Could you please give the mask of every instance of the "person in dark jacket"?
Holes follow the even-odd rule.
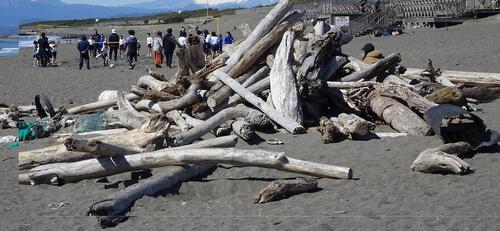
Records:
[[[232,44],[234,41],[234,39],[231,33],[228,31],[226,37],[224,39],[224,43],[227,45]]]
[[[163,38],[163,49],[165,58],[165,62],[168,68],[172,68],[172,65],[171,67],[174,51],[176,47],[174,40],[175,39],[172,34],[172,29],[168,27],[167,32]]]
[[[116,63],[118,51],[120,38],[118,34],[116,33],[116,29],[112,29],[112,33],[109,37],[109,41],[108,42],[110,50],[110,52],[109,59],[113,59],[113,53],[114,55],[114,60]]]
[[[90,46],[88,41],[85,35],[83,35],[77,45],[77,49],[78,49],[80,56],[79,67],[80,71],[83,67],[84,60],[86,62],[86,66],[88,70],[90,69],[89,56],[89,50]]]
[[[42,67],[46,67],[48,63],[49,57],[50,48],[48,39],[45,34],[46,33],[41,33],[40,37],[38,41],[39,50],[40,60]]]
[[[134,59],[137,59],[138,45],[138,41],[136,37],[135,36],[135,32],[134,30],[130,30],[128,31],[129,35],[125,44],[125,49],[127,52],[127,58],[130,66],[129,69],[133,69],[135,66]]]

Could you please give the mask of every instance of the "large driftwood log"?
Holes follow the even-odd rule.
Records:
[[[272,28],[270,32],[261,39],[256,42],[247,52],[245,52],[241,58],[228,73],[228,75],[234,77],[239,76],[244,73],[259,60],[260,60],[267,51],[282,38],[284,33],[302,18],[302,14],[297,12],[298,11],[293,11],[284,18],[279,24]]]
[[[355,82],[361,80],[370,80],[384,73],[388,70],[393,67],[398,63],[401,62],[401,56],[397,53],[392,53],[392,54],[365,69],[362,70],[358,72],[353,73],[341,79],[341,81],[346,82]]]
[[[216,77],[227,85],[243,98],[253,105],[258,108],[264,113],[271,119],[291,133],[294,134],[304,133],[306,131],[303,126],[292,119],[286,117],[281,114],[273,108],[264,102],[263,100],[256,96],[247,89],[243,87],[224,72],[218,70],[213,73]]]
[[[269,126],[270,122],[266,116],[257,110],[252,109],[242,105],[238,105],[237,107],[233,107],[225,109],[200,124],[185,132],[181,132],[171,135],[171,144],[175,146],[179,146],[191,143],[192,142],[206,134],[228,120],[233,120],[237,118],[245,118],[245,121],[249,122],[249,123],[264,127]]]
[[[371,87],[380,83],[372,81],[353,82],[332,82],[328,81],[330,82],[326,82],[326,85],[331,88],[344,89],[351,89],[367,87]]]
[[[181,131],[186,131],[192,128],[192,126],[188,123],[186,121],[181,115],[181,112],[177,110],[173,110],[167,113],[166,112],[166,117],[171,121],[175,123],[176,125],[180,127]]]
[[[349,136],[348,132],[343,128],[341,124],[331,120],[326,117],[321,117],[319,123],[318,131],[320,132],[321,136],[321,141],[325,144],[326,144],[343,141],[344,140]]]
[[[226,62],[226,66],[222,68],[222,71],[228,73],[241,58],[250,48],[260,40],[273,29],[280,20],[291,10],[292,6],[289,0],[280,0],[278,4],[264,17],[254,29],[250,35],[240,44],[238,48],[230,57]]]
[[[275,169],[283,171],[319,177],[339,179],[352,179],[352,169],[344,167],[323,164],[300,160],[287,157],[285,153],[267,151],[265,150],[250,150],[211,148],[213,149],[165,149],[147,153],[136,154],[112,158],[106,158],[92,159],[69,163],[61,163],[51,164],[35,167],[28,172],[19,175],[19,183],[36,185],[39,184],[49,184],[55,182],[61,184],[80,181],[80,180],[104,177],[124,172],[161,167],[171,165],[198,164],[224,164],[241,165]]]
[[[491,73],[473,72],[455,71],[451,71],[443,70],[440,76],[445,77],[453,83],[457,84],[462,83],[472,85],[492,86],[500,87],[500,73]],[[423,69],[408,68],[406,72],[400,76],[412,79],[425,79],[420,74],[425,70]]]
[[[382,96],[374,91],[373,91],[368,98],[372,111],[376,114],[394,129],[400,132],[407,133],[411,135],[430,135],[430,127],[427,123],[411,110],[407,107],[396,100],[391,98]]]
[[[140,88],[136,86],[132,86],[131,91],[133,93],[143,98],[143,99],[154,100],[163,101],[167,101],[180,98],[179,96],[173,95],[165,92],[161,92],[159,91],[146,89]]]
[[[117,98],[116,100],[102,101],[100,101],[83,105],[71,108],[70,108],[66,111],[70,114],[75,114],[86,113],[95,111],[100,110],[107,109],[115,105],[118,101]],[[135,100],[140,99],[140,96],[138,96],[134,94],[127,94],[127,96],[126,96],[128,100]]]
[[[156,175],[139,183],[126,188],[104,200],[93,203],[84,213],[88,216],[97,216],[99,224],[103,228],[116,226],[119,223],[127,219],[128,218],[124,216],[135,201],[145,196],[153,196],[159,192],[170,188],[178,183],[187,181],[193,178],[204,174],[216,166],[209,164],[207,165],[169,166]]]
[[[153,90],[160,91],[160,92],[164,90],[168,87],[170,86],[169,82],[161,81],[157,79],[150,75],[146,75],[138,79],[138,81],[137,86],[143,88],[148,88]]]
[[[314,179],[297,179],[295,180],[280,180],[272,182],[262,190],[261,190],[259,194],[255,199],[255,203],[259,204],[268,202],[273,201],[279,200],[286,197],[312,191],[317,189],[318,182]]]
[[[126,155],[135,154],[139,152],[136,150],[126,148],[115,145],[104,143],[100,141],[95,139],[85,140],[80,140],[71,138],[67,138],[64,143],[68,151],[84,152],[92,154],[95,158],[104,157],[114,157],[122,155]]]
[[[248,141],[250,140],[256,135],[255,132],[254,126],[250,123],[245,121],[239,120],[237,120],[230,124],[233,131],[237,136],[246,141]]]
[[[381,95],[398,99],[404,102],[412,109],[419,112],[419,113],[423,114],[432,107],[436,106],[438,105],[412,91],[406,87],[393,85],[392,86],[384,85],[376,85],[375,87]]]
[[[276,53],[276,56],[270,74],[270,88],[273,96],[272,98],[273,104],[277,111],[284,116],[292,119],[298,123],[303,124],[303,118],[302,103],[298,93],[296,80],[292,68],[293,60],[292,53],[292,48],[294,37],[294,32],[289,30],[284,34],[280,44]]]
[[[411,166],[411,170],[414,171],[426,173],[442,173],[465,174],[473,172],[470,165],[458,157],[450,154],[459,154],[457,155],[466,154],[472,152],[472,147],[468,143],[464,142],[460,142],[456,143],[445,144],[434,148],[427,149],[420,153]]]

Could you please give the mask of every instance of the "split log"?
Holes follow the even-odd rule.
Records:
[[[248,141],[255,137],[255,130],[252,125],[248,122],[239,120],[237,120],[232,123],[231,124],[232,129],[235,134],[242,139],[246,141]]]
[[[242,105],[238,105],[237,107],[233,107],[225,109],[200,124],[185,132],[181,132],[172,135],[170,143],[174,146],[179,146],[191,143],[192,142],[206,134],[228,120],[233,120],[237,118],[245,118],[245,121],[260,126],[269,126],[270,122],[266,116],[260,112]]]
[[[285,117],[273,108],[266,104],[263,100],[256,96],[247,89],[243,87],[224,72],[218,70],[213,73],[217,78],[233,89],[237,93],[254,106],[258,108],[264,113],[271,119],[291,133],[294,134],[304,133],[306,130],[298,123],[292,119]]]
[[[306,57],[307,52],[308,48],[308,41],[300,40],[300,38],[296,38],[293,43],[293,48],[294,54],[293,52],[294,60],[297,63],[303,63],[303,62]],[[273,66],[271,65],[270,65],[271,67]]]
[[[294,38],[294,31],[288,31],[284,34],[277,51],[273,66],[270,73],[270,88],[273,95],[272,100],[273,100],[273,104],[277,111],[284,116],[294,120],[299,124],[303,124],[303,118],[302,103],[298,93],[296,80],[292,68],[293,59],[292,54],[292,46]]]
[[[180,127],[181,131],[186,131],[192,128],[192,126],[188,123],[186,121],[181,115],[181,112],[177,110],[173,110],[166,113],[166,117],[171,121],[175,123],[176,125]]]
[[[342,82],[355,82],[361,80],[370,80],[384,73],[391,68],[393,68],[397,63],[401,62],[401,58],[400,54],[396,53],[392,53],[392,54],[365,69],[358,72],[353,73],[341,79]]]
[[[365,87],[371,87],[377,84],[379,84],[378,82],[370,81],[365,81],[361,82],[326,82],[326,85],[331,88],[344,89],[362,88]]]
[[[398,99],[406,103],[408,107],[423,114],[432,107],[436,106],[438,105],[412,91],[406,87],[393,85],[392,86],[384,85],[376,85],[375,87],[382,96],[390,97]]]
[[[149,75],[146,75],[138,79],[138,81],[137,86],[143,88],[147,88],[158,91],[162,91],[166,89],[166,88],[170,86],[169,82],[167,82],[161,81]]]
[[[204,174],[216,166],[209,164],[207,165],[169,166],[163,171],[154,176],[139,183],[126,188],[104,200],[93,203],[84,213],[88,216],[97,216],[99,224],[103,228],[116,226],[119,223],[127,219],[124,215],[126,214],[129,209],[136,201],[144,196],[153,196],[159,192],[168,189],[181,182],[187,181],[193,178]]]
[[[113,121],[111,122],[117,121],[128,128],[133,129],[141,128],[143,124],[147,122],[148,118],[137,111],[136,110],[122,92],[118,92],[118,110],[109,109],[104,113],[104,117],[105,117],[107,121]]]
[[[326,117],[321,117],[319,122],[319,126],[318,131],[320,132],[321,136],[321,141],[325,144],[326,144],[343,141],[344,140],[348,137],[348,132],[344,129],[340,123],[337,123],[331,120]]]
[[[163,102],[159,102],[158,104],[161,110],[160,113],[166,113],[172,110],[175,110],[180,109],[193,104],[199,101],[200,99],[198,92],[201,88],[201,84],[200,82],[196,82],[191,84],[191,85],[188,89],[187,93],[180,98],[179,99]]]
[[[245,52],[235,65],[229,70],[228,75],[234,77],[239,76],[247,71],[249,67],[253,66],[266,52],[282,38],[285,32],[301,19],[303,15],[296,11],[292,11],[277,25],[268,33],[261,39],[256,42],[247,52]]]
[[[222,164],[241,165],[275,169],[283,171],[319,177],[338,179],[352,179],[352,169],[344,167],[323,164],[300,160],[287,157],[285,153],[262,150],[244,150],[228,148],[211,148],[207,149],[165,149],[147,153],[136,154],[111,158],[90,159],[71,163],[58,163],[39,166],[32,169],[27,173],[19,174],[19,184],[31,184],[33,185],[56,182],[60,184],[75,182],[86,179],[99,178],[129,171],[148,169],[162,167],[172,165],[197,164]]]
[[[315,179],[297,179],[295,180],[280,180],[271,182],[268,186],[261,190],[259,194],[255,199],[255,203],[259,204],[268,202],[273,201],[279,200],[286,197],[312,191],[317,189],[318,183]]]
[[[457,84],[462,83],[468,85],[488,86],[495,87],[500,87],[500,73],[493,73],[471,72],[457,71],[453,71],[443,70],[440,76],[444,77],[449,80],[453,83]],[[425,70],[423,69],[408,68],[406,72],[400,76],[412,79],[426,79],[420,75]]]
[[[250,35],[240,44],[238,48],[230,57],[226,62],[226,66],[222,68],[222,71],[228,73],[241,58],[250,48],[264,37],[268,32],[272,30],[281,19],[291,10],[292,6],[289,0],[280,0],[268,14],[258,24],[254,29]]]
[[[252,75],[246,80],[242,83],[242,86],[246,88],[258,82],[268,76],[270,70],[269,67],[265,66],[264,66],[257,71],[257,72]]]
[[[214,60],[208,64],[203,68],[189,76],[187,79],[192,83],[203,79],[209,74],[217,69],[221,68],[224,64],[225,63],[221,60]]]
[[[107,109],[114,106],[117,102],[119,100],[111,100],[109,101],[101,101],[87,104],[71,108],[70,108],[66,111],[70,114],[75,114],[86,113],[95,111],[100,110]],[[128,100],[137,100],[141,97],[134,94],[127,94],[127,96],[126,96]]]
[[[466,154],[472,152],[472,147],[468,143],[464,142],[460,142],[456,143],[452,143],[446,144],[433,148],[427,149],[420,153],[416,159],[411,166],[411,170],[414,171],[426,173],[442,173],[463,174],[467,174],[473,172],[469,164],[464,161],[458,157],[450,154],[456,154],[461,155]]]
[[[153,100],[163,101],[167,101],[180,98],[179,96],[173,95],[165,92],[161,92],[159,91],[146,89],[140,88],[136,86],[132,86],[131,91],[132,93],[141,97],[144,99]]]
[[[382,96],[374,91],[369,95],[368,99],[370,103],[370,107],[375,114],[376,114],[394,129],[400,132],[407,133],[411,135],[430,135],[430,127],[427,123],[411,110],[407,107],[400,103],[396,100],[391,98]]]
[[[368,134],[375,126],[376,125],[371,122],[367,121],[360,117],[354,114],[350,114],[342,113],[337,117],[339,121],[342,125],[348,132],[350,134],[353,136],[364,136]]]
[[[100,141],[95,139],[85,140],[80,140],[71,138],[67,138],[64,143],[68,151],[84,152],[92,154],[95,158],[104,157],[114,157],[124,155],[135,154],[139,152],[136,150],[126,148],[115,145],[104,143]]]

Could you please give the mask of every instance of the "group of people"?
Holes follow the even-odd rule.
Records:
[[[45,67],[50,66],[57,65],[56,61],[57,57],[57,52],[58,46],[57,42],[53,40],[49,40],[48,37],[46,37],[45,33],[41,33],[40,38],[37,40],[33,41],[34,46],[33,59],[33,67]]]
[[[367,7],[368,7],[368,0],[362,0],[359,2],[359,6],[362,12],[365,12]],[[379,12],[380,11],[381,1],[382,0],[373,0],[373,9],[377,12]]]

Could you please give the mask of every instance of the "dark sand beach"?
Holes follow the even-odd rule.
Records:
[[[498,148],[490,153],[481,153],[465,161],[476,169],[475,173],[463,176],[415,173],[408,168],[422,150],[442,144],[438,137],[405,137],[366,141],[346,141],[334,144],[321,144],[319,132],[311,132],[305,135],[295,136],[283,133],[260,134],[264,139],[279,138],[285,145],[273,146],[264,142],[258,145],[250,145],[240,140],[237,148],[283,151],[292,157],[353,168],[356,180],[319,180],[320,191],[294,196],[280,201],[257,205],[252,199],[272,180],[299,176],[268,169],[233,167],[219,168],[205,178],[187,182],[170,191],[138,200],[127,215],[131,216],[129,220],[109,230],[490,230],[500,229],[500,153]],[[94,179],[59,186],[41,185],[35,187],[18,184],[17,152],[56,144],[55,138],[23,142],[18,148],[8,150],[5,144],[0,145],[0,172],[4,180],[0,189],[0,230],[99,230],[96,218],[82,215],[88,206],[135,182],[130,172],[108,177],[109,183],[98,183]],[[129,71],[124,59],[120,59],[115,68],[109,69],[92,60],[92,70],[77,71],[77,54],[75,44],[60,45],[58,57],[61,66],[41,69],[32,67],[32,49],[21,49],[18,57],[0,58],[0,103],[22,105],[31,104],[35,95],[41,93],[48,95],[54,105],[74,106],[95,101],[102,90],[128,90],[145,72],[145,65],[152,65],[152,58],[145,58],[145,48],[141,50],[138,67]],[[410,30],[403,36],[384,38],[360,37],[343,47],[345,53],[358,57],[363,44],[371,42],[386,55],[394,51],[401,52],[404,65],[408,67],[425,68],[427,58],[432,58],[436,66],[444,69],[465,71],[500,72],[499,20],[492,19],[473,21],[447,28]],[[500,130],[500,101],[478,105],[478,114],[490,128]],[[249,23],[252,29],[265,13],[253,13],[245,15],[228,16],[222,28],[228,30],[242,22]],[[69,202],[67,207],[51,208],[50,203]],[[17,133],[16,129],[0,130],[0,136]],[[162,69],[158,70],[168,76],[174,75],[175,70]],[[140,29],[140,35],[144,36],[146,29]],[[236,32],[235,38],[242,38]]]

